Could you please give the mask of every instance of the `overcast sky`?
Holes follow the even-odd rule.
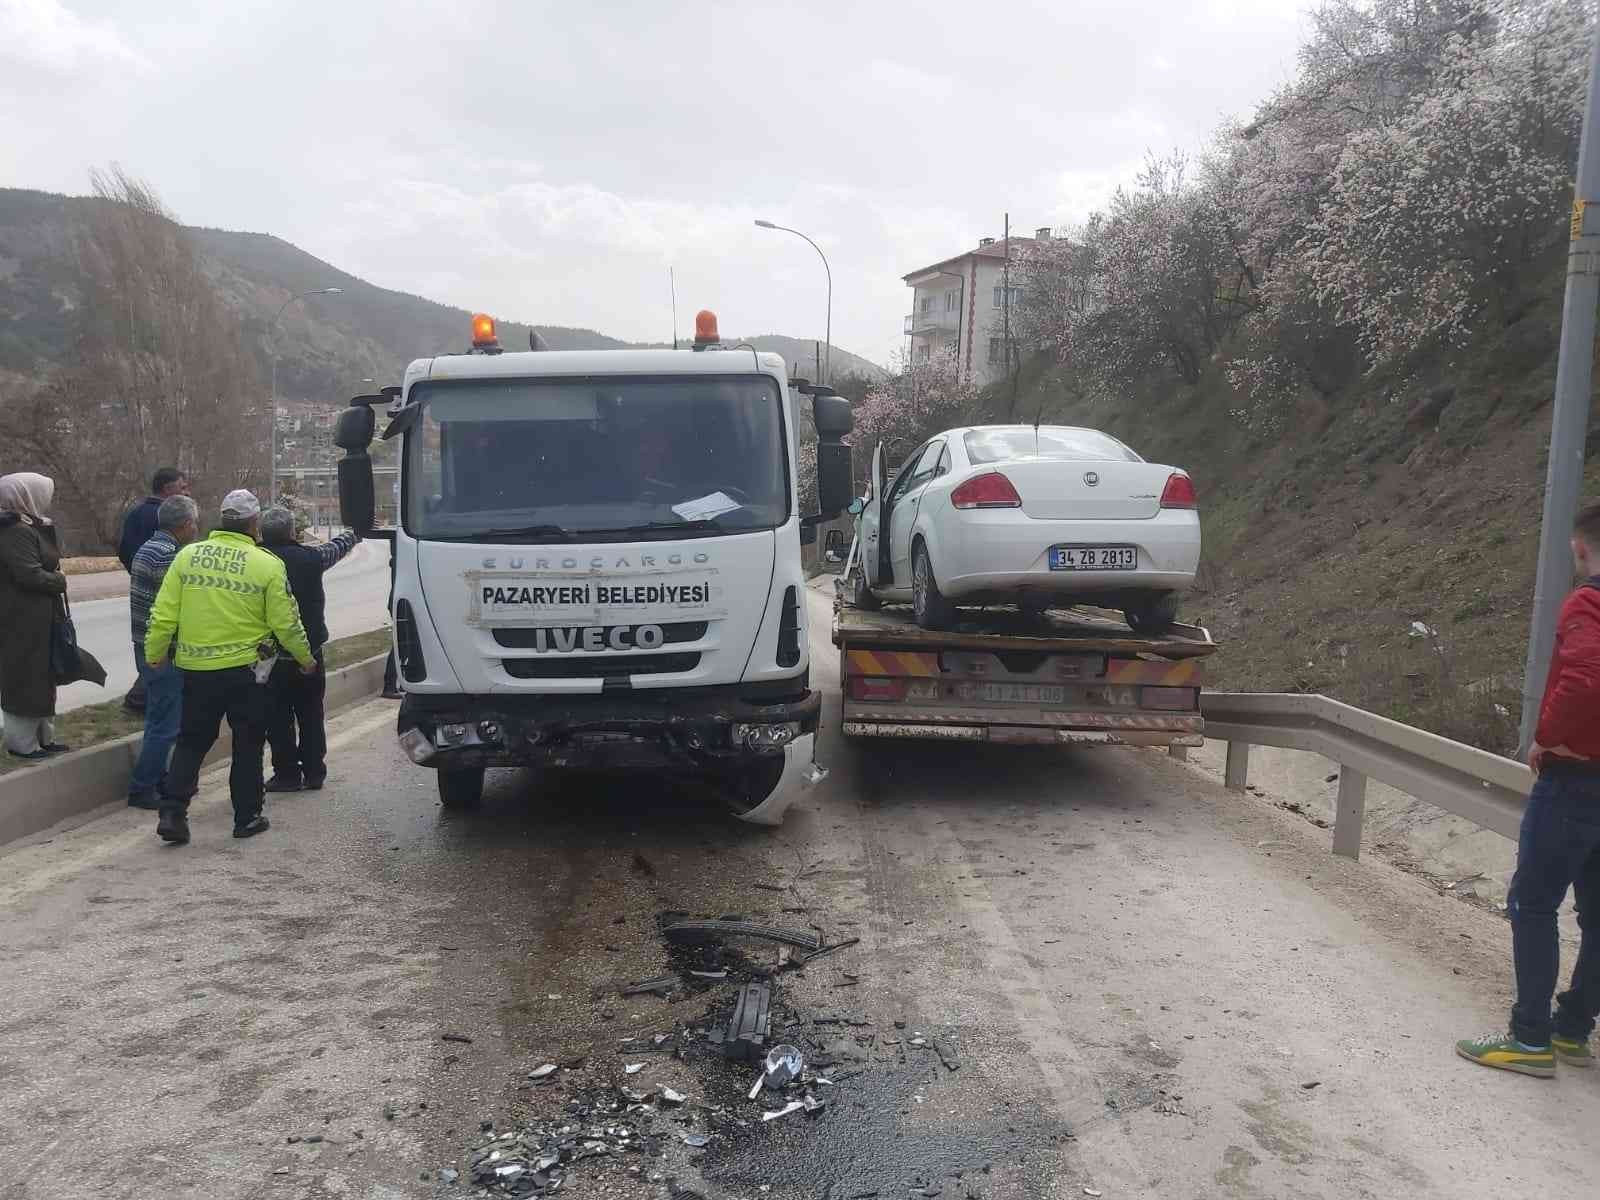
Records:
[[[898,346],[909,295],[899,276],[999,232],[1007,208],[1016,231],[1080,218],[1135,172],[1147,150],[1198,149],[1220,118],[1248,111],[1292,72],[1304,21],[1302,0],[1057,0],[1053,3],[722,3],[448,0],[0,0],[0,184],[84,193],[89,167],[116,161],[150,181],[184,222],[274,234],[375,283],[524,321],[584,326],[631,340],[670,337],[668,265],[676,267],[681,332],[699,306],[717,309],[725,332],[821,336],[826,302],[821,263],[799,238],[752,227],[757,217],[802,229],[822,245],[833,267],[835,343],[886,363]]]

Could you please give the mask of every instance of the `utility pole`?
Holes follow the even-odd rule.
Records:
[[[1003,273],[1003,346],[1007,374],[1012,377],[1012,395],[1009,416],[1014,420],[1017,401],[1015,378],[1011,368],[1011,344],[1009,318],[1010,293],[1009,278],[1009,212],[1004,214],[1003,245],[1004,254]]]
[[[1600,29],[1598,25],[1591,48],[1588,95],[1583,122],[1575,187],[1567,275],[1537,573],[1523,689],[1520,752],[1524,757],[1532,747],[1539,709],[1554,646],[1555,627],[1561,603],[1573,580],[1573,565],[1569,543],[1582,489],[1587,428],[1589,420],[1597,302],[1600,297],[1600,147],[1595,123],[1600,104]]]

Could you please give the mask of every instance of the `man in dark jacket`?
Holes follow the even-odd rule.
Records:
[[[132,574],[134,557],[158,530],[158,511],[162,500],[174,495],[188,496],[190,492],[189,480],[183,472],[173,467],[162,467],[155,472],[151,484],[151,492],[126,514],[118,549],[118,557],[125,570]],[[144,662],[143,647],[135,643],[134,655],[137,674],[134,683],[124,698],[123,706],[131,712],[143,712],[146,704],[146,685],[143,671],[138,666]]]
[[[1595,1064],[1589,1041],[1600,1013],[1600,507],[1598,503],[1578,514],[1571,545],[1579,578],[1585,581],[1564,603],[1558,622],[1555,651],[1542,701],[1530,763],[1537,775],[1521,824],[1517,865],[1506,904],[1512,930],[1517,996],[1507,1033],[1457,1043],[1458,1054],[1483,1065],[1540,1077],[1554,1076],[1557,1061],[1584,1068]],[[1570,887],[1574,892],[1582,941],[1569,990],[1555,997],[1559,966],[1558,911]]]
[[[324,703],[326,685],[323,651],[327,638],[323,574],[349,554],[359,540],[354,532],[341,534],[328,543],[304,546],[296,541],[294,515],[285,508],[272,508],[261,514],[261,544],[283,561],[316,664],[315,673],[306,675],[289,662],[278,662],[270,679],[268,729],[273,774],[264,787],[269,793],[321,789],[326,775],[326,745]]]

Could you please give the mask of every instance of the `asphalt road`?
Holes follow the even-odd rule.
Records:
[[[80,641],[107,670],[108,678],[104,688],[88,683],[76,683],[58,691],[58,712],[122,697],[131,686],[135,675],[127,595],[72,602],[72,614]],[[326,615],[332,639],[381,628],[387,621],[388,573],[388,544],[380,540],[360,543],[352,553],[325,576]],[[94,581],[96,576],[69,577],[69,590],[73,585],[71,580]]]
[[[1504,921],[1378,862],[1334,860],[1325,830],[1150,751],[843,745],[828,733],[819,755],[833,770],[775,833],[738,825],[657,779],[551,781],[497,772],[478,812],[448,815],[435,805],[430,774],[403,763],[393,744],[391,708],[371,703],[335,720],[328,791],[273,799],[271,832],[248,842],[231,841],[219,774],[209,775],[189,848],[160,847],[148,815],[119,812],[0,854],[0,1198],[469,1196],[437,1172],[464,1169],[485,1120],[503,1130],[536,1115],[571,1120],[567,1106],[614,1085],[678,1088],[689,1103],[644,1117],[663,1133],[656,1157],[628,1150],[578,1163],[563,1196],[841,1197],[1485,1197],[1589,1194],[1599,1166],[1600,1076],[1566,1069],[1553,1083],[1486,1071],[1454,1058],[1450,1040],[1500,1025],[1508,995],[1508,939]],[[764,1123],[744,1092],[754,1072],[725,1064],[697,1032],[726,1010],[734,981],[693,981],[670,996],[619,997],[617,986],[670,968],[656,922],[662,911],[759,917],[861,942],[777,979],[779,1034],[836,1060],[824,1112]],[[813,636],[829,730],[838,715],[833,650]],[[544,1087],[526,1077],[543,1062],[568,1064]],[[688,1049],[680,1059],[654,1041],[677,1032]],[[745,942],[749,961],[773,963],[773,948]],[[710,1136],[703,1152],[682,1142],[690,1129]]]

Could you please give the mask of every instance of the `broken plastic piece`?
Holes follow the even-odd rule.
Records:
[[[811,1093],[807,1092],[802,1097],[802,1103],[805,1109],[809,1113],[815,1113],[820,1111],[826,1107],[826,1102],[816,1099]]]
[[[706,1146],[711,1139],[708,1135],[702,1134],[691,1134],[683,1137],[683,1142],[691,1147],[698,1148]]]
[[[805,1062],[803,1054],[796,1046],[783,1044],[773,1048],[766,1057],[763,1084],[770,1091],[777,1090],[799,1077],[804,1070]]]
[[[697,920],[676,922],[662,931],[667,940],[680,944],[693,944],[702,943],[717,936],[742,936],[762,939],[790,945],[809,952],[816,952],[822,947],[821,938],[812,932],[795,930],[753,922],[732,920]]]
[[[634,984],[622,990],[619,995],[626,996],[653,992],[664,995],[680,982],[676,975],[667,975]]]
[[[813,761],[807,769],[804,775],[805,782],[812,785],[819,784],[829,776],[829,769],[821,766]]]
[[[669,1087],[663,1087],[661,1094],[662,1099],[665,1103],[674,1104],[681,1104],[687,1101],[687,1095],[679,1092]]]
[[[763,1122],[774,1120],[798,1111],[803,1111],[806,1107],[802,1101],[793,1101],[786,1105],[783,1109],[774,1111],[767,1111],[763,1113]]]
[[[645,1063],[639,1062],[640,1063],[625,1064],[624,1069],[625,1074],[630,1075],[636,1074],[643,1070]]]
[[[554,1063],[547,1063],[538,1067],[529,1073],[528,1078],[536,1080],[545,1078],[554,1073],[558,1068]]]
[[[760,1059],[770,1032],[770,1019],[771,990],[767,983],[749,983],[741,988],[722,1046],[724,1056],[733,1060],[754,1061]]]

